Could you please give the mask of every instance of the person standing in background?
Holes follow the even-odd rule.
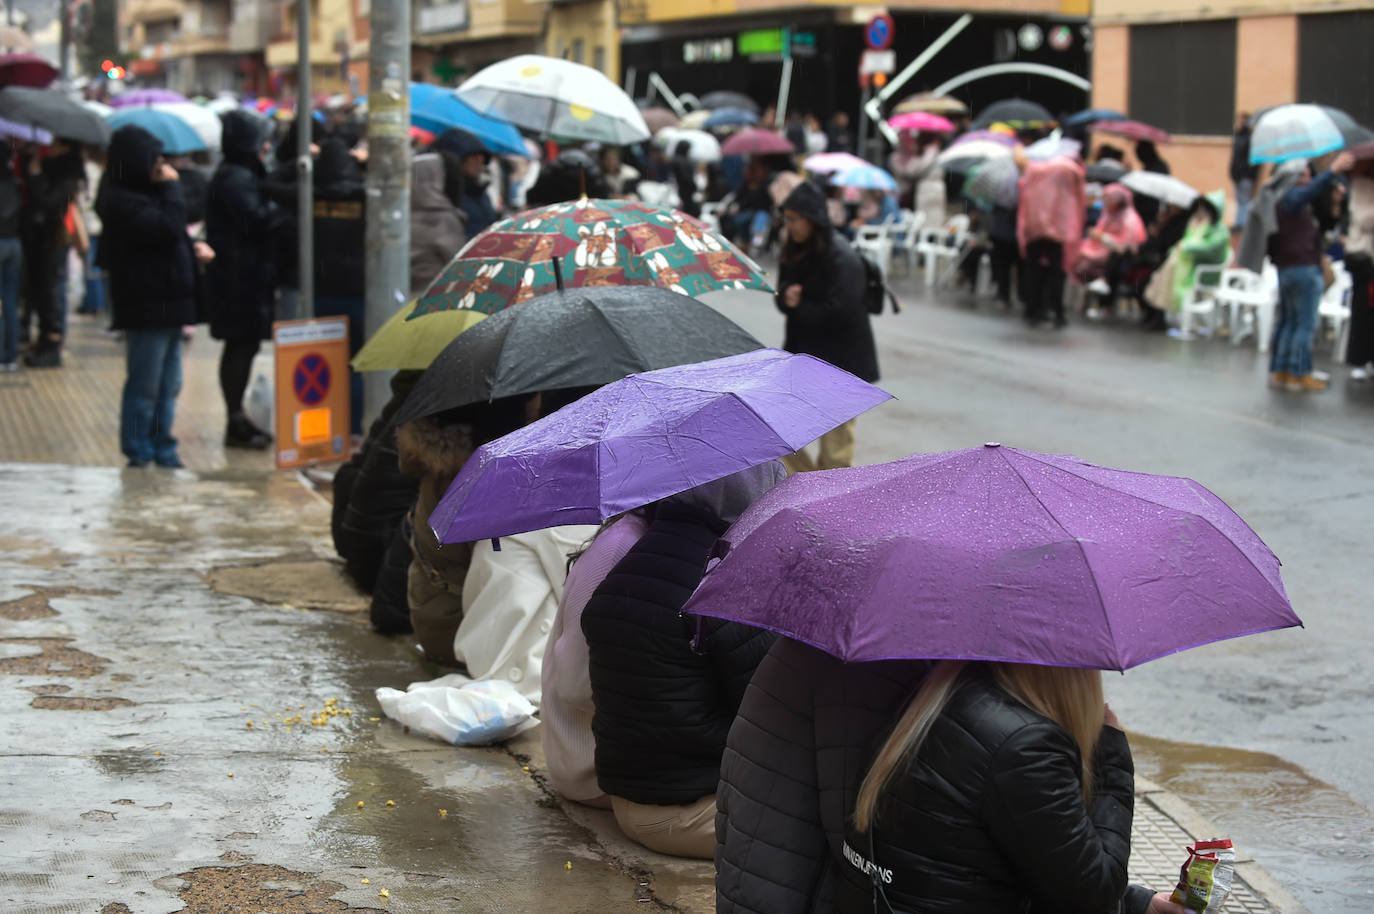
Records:
[[[1147,140],[1141,140],[1136,143],[1135,150],[1137,160],[1144,171],[1167,175],[1171,174],[1170,166],[1159,154],[1154,142]],[[1147,230],[1152,229],[1158,222],[1160,207],[1160,201],[1142,194],[1135,197],[1134,206],[1141,218]]]
[[[273,263],[273,243],[286,214],[261,191],[266,171],[260,156],[264,138],[257,119],[243,111],[230,111],[223,116],[222,160],[208,188],[205,221],[206,238],[218,255],[208,268],[211,335],[224,342],[218,374],[227,414],[224,447],[263,450],[271,444],[272,436],[249,421],[242,402],[261,341],[269,337],[273,320],[276,273]]]
[[[1026,306],[1026,321],[1033,326],[1039,325],[1051,315],[1055,328],[1066,326],[1063,298],[1067,270],[1074,264],[1082,237],[1085,208],[1084,173],[1082,166],[1075,161],[1060,157],[1046,161],[1031,161],[1026,164],[1020,183],[1017,235],[1025,271],[1023,290]]]
[[[176,401],[182,382],[182,327],[196,322],[196,260],[207,264],[215,254],[205,242],[192,242],[186,231],[186,204],[175,169],[162,156],[162,143],[144,129],[130,125],[114,131],[109,148],[107,170],[98,191],[96,206],[106,232],[99,263],[109,274],[114,329],[125,331],[127,366],[120,411],[120,446],[132,469],[153,463],[166,468],[182,467],[172,433]]]
[[[19,291],[23,260],[23,249],[19,236],[22,201],[22,190],[12,168],[13,148],[8,142],[0,140],[0,319],[0,372],[12,372],[18,370],[19,320]]]
[[[363,172],[344,141],[331,135],[322,140],[314,174],[314,231],[315,235],[314,266],[316,296],[315,312],[318,317],[345,315],[349,318],[350,358],[361,348],[364,336],[365,256],[365,211],[366,187]],[[361,373],[353,372],[350,379],[351,433],[362,435],[363,383]]]
[[[78,198],[80,213],[83,219],[88,244],[84,259],[84,292],[81,306],[77,309],[77,313],[89,315],[103,314],[107,306],[104,273],[95,264],[102,231],[102,224],[95,210],[95,199],[104,170],[104,153],[93,147],[87,150],[84,165],[85,176]]]
[[[1232,152],[1229,169],[1230,177],[1233,183],[1236,206],[1233,224],[1237,230],[1244,227],[1259,167],[1250,163],[1250,140],[1251,136],[1250,117],[1249,112],[1239,112],[1233,139]]]
[[[24,298],[38,320],[38,335],[32,348],[24,357],[28,367],[56,368],[62,365],[61,352],[66,329],[65,296],[66,258],[75,236],[75,225],[69,227],[70,211],[84,173],[80,148],[59,139],[53,142],[45,157],[37,146],[28,147],[24,168],[25,194],[20,234],[24,249]]]
[[[1344,354],[1346,363],[1351,366],[1351,380],[1369,380],[1374,362],[1374,303],[1371,299],[1371,287],[1374,283],[1374,160],[1365,159],[1358,162],[1352,174],[1349,201],[1349,225],[1345,246],[1345,262],[1352,279],[1351,312],[1347,348]]]
[[[444,164],[439,154],[427,153],[416,156],[412,161],[411,227],[410,250],[410,291],[412,296],[421,294],[464,245],[466,236],[460,211],[444,193]]]

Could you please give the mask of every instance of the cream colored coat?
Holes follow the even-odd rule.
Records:
[[[542,658],[564,588],[569,557],[597,532],[596,525],[571,525],[500,538],[501,551],[494,551],[490,540],[475,544],[463,588],[463,616],[454,639],[454,653],[473,679],[507,679],[536,707],[540,706]]]

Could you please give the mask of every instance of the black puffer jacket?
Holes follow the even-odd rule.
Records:
[[[314,174],[314,277],[317,296],[331,298],[360,298],[364,297],[365,215],[365,177],[343,141],[333,136],[322,139]]]
[[[647,532],[598,587],[584,610],[581,624],[589,646],[590,678],[594,701],[595,764],[600,786],[607,794],[647,805],[685,805],[715,793],[726,736],[752,673],[774,639],[774,635],[739,624],[685,616],[679,611],[700,581],[710,548],[727,525],[701,508],[669,501],[658,504]]]
[[[756,670],[727,739],[717,797],[716,914],[812,914],[836,911],[843,892],[851,891],[840,870],[845,829],[860,784],[874,753],[925,673],[928,664],[919,660],[847,664],[811,646],[781,637]]]
[[[152,183],[152,169],[162,151],[162,144],[148,131],[132,125],[114,131],[108,152],[108,163],[97,195],[96,210],[104,226],[98,264],[107,271],[112,303],[114,329],[136,330],[173,328],[196,322],[196,288],[197,276],[191,242],[186,232],[186,207],[179,181]]]
[[[209,189],[206,222],[207,241],[217,255],[207,269],[210,288],[210,331],[215,338],[225,340],[252,340],[268,338],[274,313],[275,272],[273,258],[278,234],[285,221],[285,212],[262,194],[261,182],[266,172],[258,155],[262,133],[255,118],[243,112],[233,111],[223,115],[223,160],[215,173]]]
[[[845,873],[857,897],[840,908],[841,912],[872,912],[873,881],[858,868],[867,859],[884,872],[882,889],[893,910],[941,914],[996,914],[1035,911],[1092,914],[1120,910],[1125,895],[1133,808],[1133,765],[1124,733],[1104,726],[1099,743],[1093,799],[1085,810],[1081,793],[1079,748],[1067,731],[1012,699],[983,672],[970,669],[908,769],[889,782],[871,838],[848,831]]]
[[[758,668],[728,739],[717,797],[717,914],[827,914],[874,911],[873,887],[844,852],[846,841],[862,860],[870,857],[867,838],[855,835],[849,825],[859,787],[874,756],[921,681],[927,665],[916,660],[847,664],[807,645],[781,638]],[[1123,897],[1096,908],[1093,881],[1102,879],[1102,868],[1087,864],[1063,880],[1047,903],[1031,903],[1031,877],[1013,871],[1018,852],[1038,842],[1010,832],[1013,821],[988,789],[972,783],[990,770],[987,747],[970,735],[984,736],[1028,724],[1034,728],[1017,734],[1019,740],[1034,739],[1054,729],[1046,770],[1077,770],[1077,752],[1061,729],[1008,700],[984,681],[951,705],[951,717],[936,728],[920,757],[940,758],[939,774],[948,777],[943,798],[918,811],[903,805],[911,796],[898,790],[898,801],[880,822],[875,838],[876,858],[886,868],[890,858],[910,863],[913,851],[928,855],[919,864],[930,881],[917,905],[897,890],[911,875],[898,869],[884,891],[899,911],[1045,911],[1062,909],[1145,914],[1152,892],[1131,885]],[[1131,778],[1129,752],[1119,731],[1107,730],[1101,744],[1095,820],[1100,815],[1113,853],[1125,854],[1120,838],[1130,831]],[[1045,801],[1048,793],[1032,789],[1019,796],[1028,804]],[[985,826],[982,817],[996,810],[999,825]],[[1079,796],[1074,774],[1066,802]],[[900,849],[891,834],[911,835]],[[1083,902],[1072,901],[1070,886],[1080,889]],[[1011,889],[1014,901],[1005,905],[999,894]],[[1014,752],[1018,743],[1006,741],[1002,749]]]
[[[788,197],[783,206],[800,214],[812,222],[818,235],[819,250],[793,256],[789,246],[783,249],[776,301],[777,307],[787,318],[783,348],[787,351],[817,356],[872,383],[879,378],[878,360],[869,314],[864,302],[866,279],[864,266],[847,241],[831,228],[824,198],[809,182],[802,182]],[[793,309],[783,305],[785,290],[795,284],[802,286],[801,303]]]

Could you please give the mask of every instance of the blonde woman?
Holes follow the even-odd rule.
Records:
[[[944,661],[936,665],[907,706],[864,776],[842,851],[850,884],[864,887],[869,898],[853,910],[956,912],[1083,911],[1184,912],[1160,894],[1126,884],[1133,804],[1133,768],[1129,747],[1113,713],[1104,703],[1100,671],[1017,664]]]

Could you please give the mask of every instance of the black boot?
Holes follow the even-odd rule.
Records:
[[[272,440],[270,436],[258,429],[242,415],[230,417],[226,430],[224,442],[225,447],[258,450],[267,449],[271,444]]]
[[[61,340],[40,339],[33,349],[24,355],[24,361],[27,366],[33,368],[58,368],[62,367],[61,346]]]

